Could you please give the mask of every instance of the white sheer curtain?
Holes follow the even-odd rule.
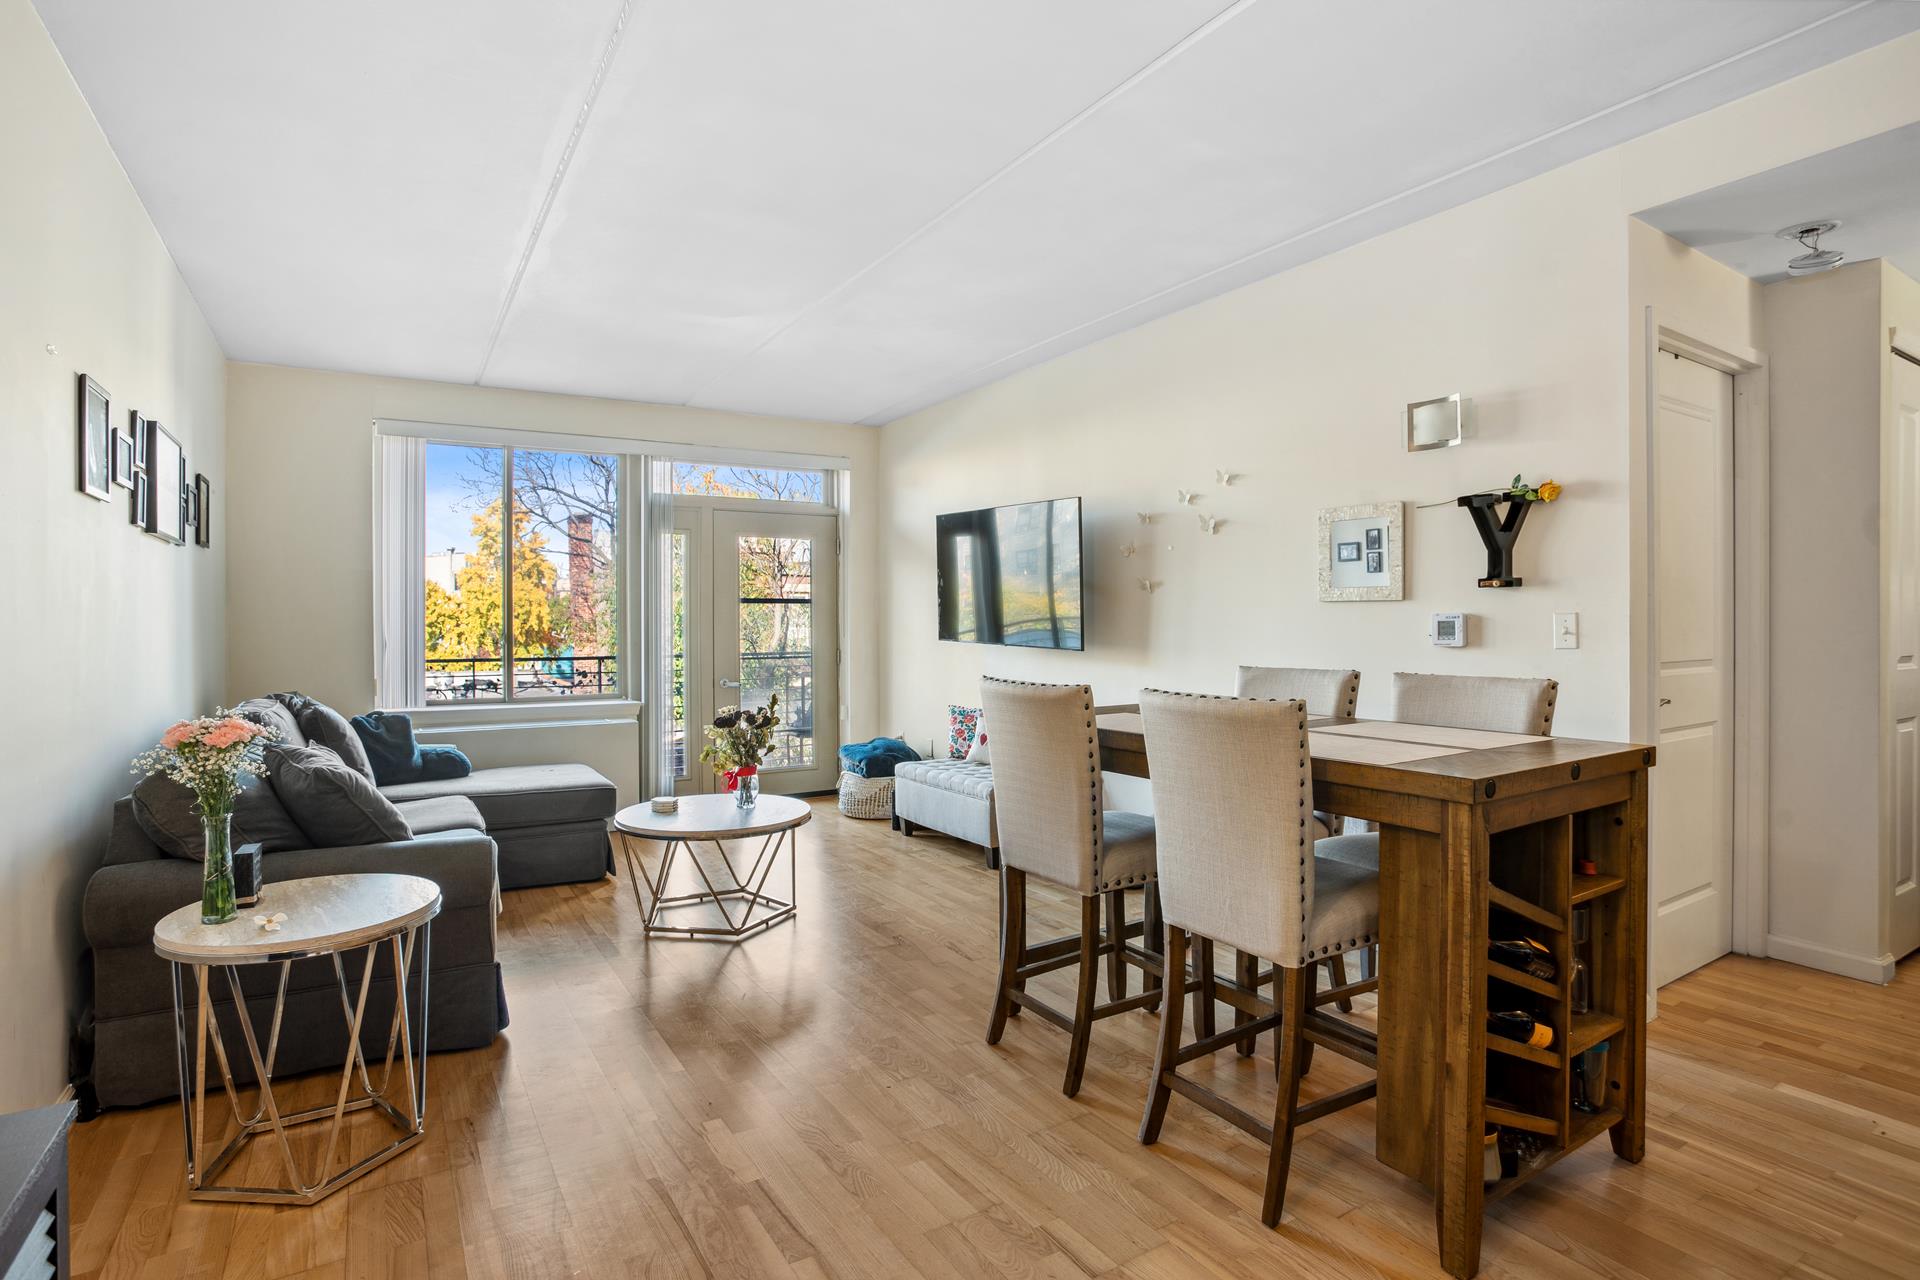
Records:
[[[675,786],[673,702],[673,522],[672,459],[660,455],[643,459],[644,491],[642,538],[645,637],[641,646],[644,657],[644,723],[647,727],[647,767],[644,782],[651,796],[673,795]]]

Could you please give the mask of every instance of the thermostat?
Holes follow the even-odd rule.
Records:
[[[1433,645],[1443,647],[1464,647],[1466,640],[1466,619],[1463,613],[1440,613],[1431,615],[1429,639]]]

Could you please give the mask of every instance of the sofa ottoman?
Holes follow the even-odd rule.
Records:
[[[918,827],[925,827],[984,848],[989,869],[999,869],[1000,862],[993,799],[992,767],[988,763],[949,759],[902,762],[894,768],[894,826],[910,838]]]
[[[485,831],[498,848],[498,880],[502,889],[598,880],[614,870],[607,826],[617,807],[615,785],[585,764],[546,764],[478,769],[463,778],[395,784],[380,788],[382,794],[403,808],[411,803],[458,797],[470,801],[483,818]]]

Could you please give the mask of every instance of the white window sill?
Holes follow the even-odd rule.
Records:
[[[549,701],[475,702],[455,705],[437,704],[425,707],[400,709],[411,717],[416,730],[510,727],[538,725],[542,727],[637,722],[643,704],[631,699],[603,698],[599,699],[557,699]]]

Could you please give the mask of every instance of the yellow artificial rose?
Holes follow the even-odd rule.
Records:
[[[1555,481],[1549,480],[1539,485],[1537,490],[1541,501],[1546,502],[1552,502],[1562,493],[1562,486]]]

